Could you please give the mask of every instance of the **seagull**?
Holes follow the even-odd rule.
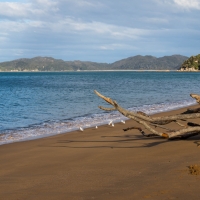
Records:
[[[120,121],[125,124],[125,121],[123,120]]]
[[[82,130],[83,132],[83,128],[82,127],[79,128],[81,132]]]
[[[107,124],[110,125],[112,124],[112,120]]]
[[[97,126],[94,128],[98,129],[98,126]]]

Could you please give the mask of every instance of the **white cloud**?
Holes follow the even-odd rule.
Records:
[[[13,32],[20,32],[25,30],[26,28],[27,27],[25,23],[21,22],[10,21],[4,20],[5,21],[0,21],[0,27],[4,27],[3,28],[1,32],[5,34],[7,33],[9,35]]]
[[[181,7],[182,7],[186,9],[195,9],[200,10],[200,0],[174,0],[174,3]]]
[[[59,3],[58,2],[50,0],[33,0],[34,4],[39,4],[41,6],[42,5],[48,7],[55,6]]]
[[[44,13],[51,12],[55,12],[59,11],[58,4],[59,4],[58,2],[60,1],[46,0],[32,0],[32,8],[34,8],[36,10],[40,10],[41,14],[43,11]]]
[[[107,53],[112,52],[111,54],[115,56],[115,51],[120,55],[134,54],[140,52],[161,52],[161,48],[172,49],[168,46],[176,46],[185,45],[192,48],[199,41],[199,37],[196,33],[193,38],[192,31],[200,29],[198,21],[200,5],[200,0],[147,0],[139,1],[127,0],[124,2],[118,0],[113,1],[103,0],[23,0],[19,1],[13,0],[0,1],[0,25],[1,29],[0,38],[0,43],[10,50],[7,53],[8,57],[12,54],[8,53],[13,49],[20,49],[16,54],[26,57],[28,48],[29,55],[45,55],[50,50],[52,55],[64,56],[68,53],[62,53],[72,51],[69,56],[77,57],[74,59],[79,59],[78,55],[94,55],[94,50]],[[188,11],[192,9],[193,12],[187,12],[187,16],[183,11]],[[181,43],[176,45],[180,38]],[[189,45],[185,42],[191,40]],[[98,59],[104,59],[100,55]],[[106,54],[109,59],[109,54]],[[189,29],[191,33],[187,32]]]
[[[153,0],[158,4],[156,5],[160,5],[163,9],[164,7],[167,12],[167,10],[170,11],[177,12],[177,8],[181,9],[182,10],[192,10],[190,9],[196,10],[200,10],[200,0]],[[180,11],[179,9],[178,11]]]
[[[0,14],[1,16],[14,17],[22,17],[27,16],[29,11],[33,12],[31,10],[31,6],[30,4],[26,4],[13,2],[0,2]]]
[[[109,44],[105,44],[100,46],[99,48],[103,50],[124,50],[122,49],[126,50],[129,49],[130,50],[134,50],[132,49],[136,50],[138,48],[136,47],[135,46],[121,43],[117,43],[111,44],[113,43]]]
[[[57,2],[55,2],[48,0],[35,0],[29,3],[15,2],[0,2],[0,16],[18,18],[14,20],[28,18],[36,18],[39,16],[43,16],[46,14],[54,14],[50,12],[56,12],[60,9],[57,8]]]
[[[108,24],[100,22],[92,21],[94,22],[84,22],[68,18],[64,19],[66,20],[60,20],[59,22],[51,24],[52,23],[49,23],[48,27],[57,32],[73,32],[78,33],[82,32],[84,33],[86,32],[90,34],[96,34],[114,37],[116,39],[130,38],[135,39],[143,35],[148,35],[150,31],[143,29],[132,28],[120,26]]]
[[[159,17],[151,17],[147,18],[145,17],[143,18],[145,22],[155,24],[168,24],[169,22],[169,20],[163,17],[157,18]]]
[[[8,38],[4,36],[0,36],[0,40],[1,44],[4,42],[8,41]]]
[[[20,20],[0,20],[0,26],[5,28],[1,32],[20,32],[29,30],[34,29],[38,31],[42,30],[43,32],[46,31],[50,34],[51,33],[65,33],[86,34],[86,33],[91,35],[96,34],[100,36],[112,37],[116,39],[120,39],[129,38],[136,39],[143,35],[149,35],[149,30],[141,29],[109,24],[97,21],[93,21],[89,22],[78,19],[64,16],[66,17],[58,17],[56,21],[51,19],[50,20],[44,19],[37,19],[25,17]],[[26,4],[22,6],[17,3],[10,3],[8,4],[4,4],[4,6],[8,6],[9,9],[5,9],[4,15],[17,15],[26,16],[28,12],[31,8],[30,4]]]
[[[83,7],[94,7],[92,8],[101,6],[104,4],[99,3],[101,2],[95,1],[96,2],[92,1],[80,0],[73,1],[75,0],[71,0],[71,2],[73,2],[76,6]]]

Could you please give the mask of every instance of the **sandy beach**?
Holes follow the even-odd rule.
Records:
[[[19,142],[0,146],[0,200],[7,200],[83,200],[95,199],[102,200],[112,200],[121,199],[125,200],[140,199],[199,199],[200,175],[190,175],[188,166],[196,164],[200,164],[200,135],[184,140],[175,140],[171,141],[157,137],[147,138],[143,137],[138,130],[131,130],[124,133],[123,128],[139,125],[129,119],[125,124],[119,123],[114,126],[103,125],[97,129],[93,128],[86,129],[82,132],[77,130],[73,132],[30,141]],[[187,109],[185,108],[155,115],[169,115],[181,113]],[[172,129],[178,128],[178,124],[172,123],[166,126]],[[200,123],[200,120],[189,120],[196,122]],[[185,124],[188,122],[181,122]]]

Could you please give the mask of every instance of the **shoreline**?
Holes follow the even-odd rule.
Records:
[[[23,128],[18,129],[14,129],[13,128],[14,132],[8,133],[0,134],[0,137],[1,141],[0,146],[12,143],[25,141],[34,140],[40,139],[53,136],[56,135],[68,133],[76,131],[80,130],[79,129],[76,125],[76,127],[69,128],[69,130],[62,131],[57,132],[53,132],[42,134],[40,136],[40,134],[32,136],[24,136],[23,133],[24,131],[26,135],[28,131],[29,131],[27,127],[21,127]],[[116,114],[115,119],[111,118],[103,121],[99,123],[100,122],[97,123],[97,119],[93,119],[96,123],[94,123],[90,125],[84,126],[79,126],[85,129],[92,128],[93,128],[96,126],[103,126],[108,124],[110,122],[108,121],[113,121],[113,123],[120,123],[121,120],[126,120],[124,121],[131,120],[120,114],[119,116],[117,115]],[[150,114],[148,110],[146,114],[150,115],[160,114],[184,108],[188,108],[186,107],[191,106],[199,105],[195,102],[189,105],[183,105],[178,107],[169,108],[168,106],[167,111],[165,107],[164,107],[162,111],[160,110],[154,111],[154,112]],[[36,132],[40,130],[38,129],[43,129],[44,127],[41,126],[40,128],[36,128],[35,131]],[[5,138],[6,141],[3,141],[3,140],[4,136]],[[60,127],[63,122],[60,122]],[[20,134],[23,139],[20,139]],[[137,111],[141,111],[145,112],[143,110],[139,110]],[[50,129],[54,129],[52,126]],[[115,112],[119,113],[118,111]]]
[[[58,71],[0,71],[0,73],[44,73],[48,72],[52,73],[57,72],[200,72],[200,70],[198,71],[187,71],[171,70],[166,69],[162,70],[141,70],[143,69],[139,70],[130,70],[126,69],[128,70],[121,69],[123,70],[118,69],[120,70],[78,70],[72,71],[74,70]]]
[[[200,148],[198,147],[200,143],[200,135],[184,140],[178,140],[170,141],[158,137],[148,138],[144,138],[138,130],[133,130],[125,132],[121,129],[133,126],[139,126],[131,120],[127,120],[125,124],[121,123],[116,123],[114,127],[106,125],[99,126],[97,130],[94,127],[88,128],[83,131],[76,131],[33,140],[12,143],[0,146],[0,158],[1,162],[0,169],[0,199],[7,199],[12,200],[21,199],[32,200],[36,199],[41,200],[47,199],[49,200],[84,199],[111,200],[118,199],[154,199],[158,200],[163,199],[198,199],[199,195],[199,190],[200,176],[189,174],[188,166],[195,164],[200,164],[199,156]],[[194,108],[200,105],[195,105],[176,110],[155,114],[153,116],[163,116],[181,113],[188,108]],[[178,124],[172,123],[166,127],[173,129],[178,128]],[[189,120],[199,123],[199,119]],[[188,122],[184,121],[180,123],[186,124]]]
[[[0,71],[0,73],[73,73],[90,72],[166,72],[164,73],[168,72],[169,74],[169,72],[186,73],[196,73],[200,72],[200,70],[192,71],[188,71],[184,70],[186,71],[176,70],[167,70],[169,69],[163,70],[127,70],[129,69],[125,70],[121,69],[123,70],[80,70],[72,71],[74,70],[58,71]]]

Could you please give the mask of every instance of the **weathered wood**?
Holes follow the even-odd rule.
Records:
[[[107,102],[114,106],[116,110],[117,110],[122,114],[127,117],[128,116],[133,116],[143,120],[146,121],[156,124],[162,125],[170,123],[177,120],[187,119],[191,119],[200,118],[200,113],[186,114],[174,115],[170,116],[158,117],[152,117],[145,115],[139,113],[131,112],[125,109],[118,105],[116,101],[114,101],[110,98],[104,96],[95,90],[94,92],[100,97],[106,101]],[[103,108],[102,106],[101,109]]]
[[[144,136],[151,135],[155,135],[170,139],[176,137],[187,138],[195,135],[200,134],[200,127],[196,125],[196,126],[192,127],[188,127],[184,125],[177,121],[177,120],[181,120],[192,119],[200,118],[200,113],[193,113],[189,114],[187,113],[176,115],[167,116],[161,117],[151,117],[142,112],[138,111],[139,112],[131,112],[123,108],[115,101],[108,97],[106,97],[95,90],[95,94],[113,106],[113,108],[107,108],[100,106],[99,107],[100,109],[108,111],[117,110],[123,115],[133,120],[142,125],[153,134],[145,134],[143,130],[140,128],[136,127]],[[160,127],[164,129],[168,129],[164,127],[161,126],[163,125],[171,123],[172,122],[174,122],[178,124],[183,127],[182,129],[175,131],[169,129],[167,130],[171,132],[166,133],[162,132],[159,132],[150,126],[155,126],[162,125],[158,127]],[[189,95],[193,98],[195,98],[198,103],[200,103],[200,96],[195,94],[194,94]],[[126,129],[129,130],[130,128]]]
[[[159,127],[166,130],[170,131],[174,131],[174,130],[164,127],[160,125],[154,124],[152,124],[152,126],[157,127]]]
[[[137,111],[137,114],[141,114],[141,115],[149,117],[150,116],[145,113],[140,111]]]
[[[178,136],[186,135],[191,134],[200,134],[200,127],[190,127],[188,128],[183,129],[173,132],[171,132],[167,135],[169,135],[169,139],[170,138]]]
[[[142,134],[142,135],[146,135],[144,131],[139,127],[129,127],[125,129],[122,130],[126,131],[130,130],[135,129],[139,130]]]
[[[115,108],[106,108],[102,106],[97,106],[101,109],[107,111],[112,111],[117,109]]]
[[[199,105],[200,103],[200,95],[194,94],[190,94],[191,97],[197,100],[196,101]]]
[[[179,123],[181,122],[175,121],[175,123],[182,127],[188,127],[186,125]]]
[[[196,113],[200,113],[200,108],[195,108],[197,109],[186,109],[188,110],[180,114],[187,114]]]
[[[129,115],[131,116],[128,115],[127,117],[134,120],[135,121],[140,124],[141,124],[148,130],[155,135],[162,136],[160,137],[168,138],[169,137],[168,134],[164,133],[161,132],[161,133],[157,131],[154,129],[144,121],[141,120],[136,117]]]
[[[188,122],[187,125],[190,126],[200,126],[200,124],[192,123],[193,122]]]

